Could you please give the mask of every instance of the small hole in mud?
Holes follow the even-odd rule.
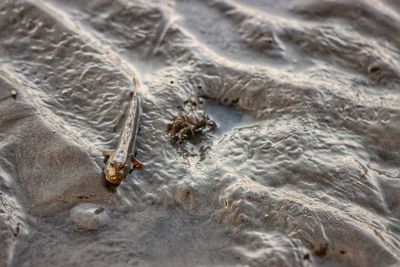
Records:
[[[237,98],[231,101],[232,106],[233,104],[237,104],[239,102],[239,98]]]
[[[321,244],[319,248],[314,251],[314,254],[317,256],[322,257],[326,255],[328,250],[328,246],[329,248],[328,244]]]
[[[346,251],[342,250],[338,251],[341,252],[339,253],[343,255],[346,254]]]
[[[15,230],[13,232],[13,236],[16,237],[19,235],[20,229],[20,222],[17,222],[17,224]]]
[[[371,66],[368,68],[368,72],[371,73],[378,72],[380,70],[379,66]]]
[[[308,253],[304,255],[303,258],[305,260],[310,260],[310,255]]]
[[[188,190],[185,194],[185,199],[188,199],[191,194],[190,190],[189,192]]]
[[[198,89],[202,89],[202,86],[200,85],[198,85]]]
[[[170,81],[170,84],[174,84],[174,81]]]
[[[99,214],[103,212],[105,209],[101,207],[97,208],[94,212],[95,214]]]

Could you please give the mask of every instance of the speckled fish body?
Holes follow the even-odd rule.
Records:
[[[131,162],[134,158],[133,154],[135,149],[135,144],[141,112],[141,97],[137,91],[138,90],[134,90],[132,95],[132,99],[131,104],[128,111],[126,120],[124,124],[118,144],[117,148],[116,148],[107,161],[105,168],[105,177],[107,181],[113,184],[119,184],[129,173],[132,168],[132,164]],[[138,84],[135,82],[135,89],[138,89]]]

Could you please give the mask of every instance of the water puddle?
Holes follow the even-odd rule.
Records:
[[[205,99],[203,103],[198,108],[204,110],[211,120],[215,122],[217,126],[214,131],[200,131],[195,133],[193,137],[189,134],[185,142],[180,143],[176,140],[171,140],[172,144],[177,150],[178,154],[186,160],[189,165],[197,164],[205,159],[214,142],[219,142],[225,138],[225,135],[235,128],[238,128],[253,124],[254,120],[252,116],[246,114],[234,106],[228,106],[221,104],[214,100],[210,99]]]
[[[224,134],[232,130],[233,128],[246,126],[254,123],[254,118],[251,116],[241,111],[237,108],[233,106],[228,106],[220,104],[214,100],[208,100],[204,102],[203,108],[210,118],[216,122],[217,126],[215,133],[216,136],[219,137],[223,136]]]

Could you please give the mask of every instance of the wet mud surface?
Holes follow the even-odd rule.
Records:
[[[356,266],[398,266],[400,262],[400,25],[400,4],[392,0],[368,1],[257,1],[221,0],[199,1],[155,1],[3,0],[0,6],[0,97],[0,266]],[[137,158],[145,164],[144,168],[134,171],[116,188],[105,187],[103,174],[104,162],[102,151],[116,146],[129,104],[133,78],[141,82],[140,93],[143,97],[143,109],[137,141]],[[208,132],[180,145],[172,141],[167,129],[174,117],[180,116],[184,103],[194,95],[205,98],[202,108],[218,126],[214,132]]]

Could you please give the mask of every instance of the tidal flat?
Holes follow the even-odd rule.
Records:
[[[0,266],[234,266],[317,267],[400,266],[400,2],[393,0],[145,0],[1,0],[0,8]],[[129,108],[132,90],[137,90],[142,98],[142,108],[134,153],[144,166],[131,172],[118,186],[107,186],[104,177],[104,151],[117,147]],[[194,97],[202,98],[201,108],[217,126],[213,131],[186,133],[188,139],[176,144],[168,130],[174,119],[185,114],[184,104]]]

